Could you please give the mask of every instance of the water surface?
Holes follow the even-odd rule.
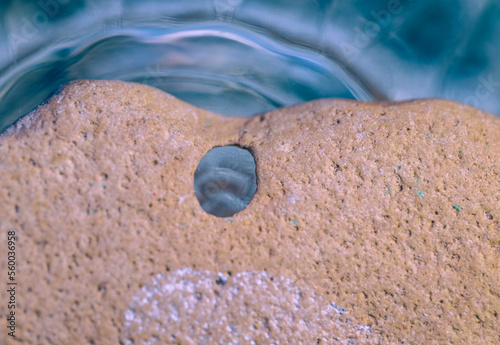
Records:
[[[334,97],[368,100],[402,100],[424,97],[442,97],[463,102],[500,115],[500,2],[493,0],[392,1],[375,0],[337,1],[299,0],[292,3],[287,1],[197,0],[187,2],[150,0],[144,1],[120,0],[47,0],[35,1],[19,0],[0,4],[0,132],[66,82],[77,79],[114,79],[144,83],[157,87],[197,106],[223,114],[247,116],[319,98]]]

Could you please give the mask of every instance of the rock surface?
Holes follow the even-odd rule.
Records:
[[[6,320],[2,316],[0,344],[216,344],[495,344],[500,342],[500,118],[461,104],[439,100],[424,100],[395,104],[378,104],[339,100],[320,100],[247,119],[224,117],[200,110],[151,87],[129,83],[105,81],[79,81],[69,85],[0,136],[0,226],[5,247],[7,230],[16,231],[17,326],[15,339],[6,336]],[[193,174],[201,158],[214,146],[233,144],[251,149],[257,164],[257,191],[249,206],[231,218],[218,218],[203,212],[193,192]],[[2,281],[7,277],[5,256],[0,262]],[[8,303],[1,302],[0,313],[6,316]],[[2,288],[1,301],[8,301],[6,289]]]

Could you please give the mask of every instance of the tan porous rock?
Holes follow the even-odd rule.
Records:
[[[15,231],[16,338],[9,337],[6,318],[2,316],[0,344],[465,344],[500,344],[500,118],[451,101],[427,100],[390,104],[335,100],[319,100],[251,118],[223,117],[194,107],[156,89],[143,85],[110,81],[81,81],[72,83],[0,135],[0,227],[2,234],[0,269],[2,281],[7,282],[7,231]],[[225,144],[248,148],[256,160],[257,190],[248,207],[230,218],[220,218],[203,212],[193,190],[193,175],[201,159],[211,148]],[[0,313],[5,316],[9,311],[6,283],[2,283]]]

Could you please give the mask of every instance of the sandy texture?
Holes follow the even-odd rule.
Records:
[[[437,99],[394,104],[373,104],[339,100],[321,100],[248,119],[223,117],[195,108],[151,87],[121,82],[83,81],[71,84],[0,136],[0,223],[3,257],[7,230],[17,231],[17,339],[7,338],[5,317],[0,322],[0,344],[198,344],[202,343],[279,344],[500,344],[500,118],[463,105]],[[258,187],[250,206],[231,218],[218,218],[203,212],[193,192],[193,174],[201,157],[214,146],[232,144],[250,148],[257,163]],[[5,316],[8,296],[2,285],[0,311]],[[0,259],[1,282],[6,281],[6,259]]]

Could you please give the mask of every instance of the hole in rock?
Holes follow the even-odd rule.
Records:
[[[256,164],[253,155],[247,149],[236,146],[220,146],[212,149],[201,159],[194,174],[194,188],[195,194],[203,210],[208,213],[218,217],[229,217],[242,210],[249,204],[255,193],[257,187]]]

